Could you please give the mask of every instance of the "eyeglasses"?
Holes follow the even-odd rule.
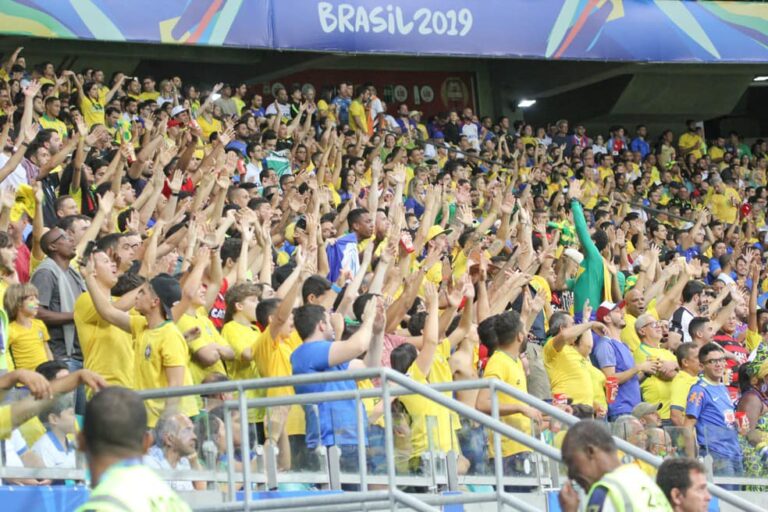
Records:
[[[707,364],[718,364],[725,363],[726,359],[725,357],[721,357],[723,358],[710,359],[704,362],[705,366]]]

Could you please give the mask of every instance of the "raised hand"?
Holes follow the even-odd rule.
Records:
[[[26,88],[24,88],[23,92],[26,97],[35,97],[40,91],[42,85],[38,80],[33,80],[28,84]]]

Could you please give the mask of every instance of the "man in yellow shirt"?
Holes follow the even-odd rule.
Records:
[[[689,154],[693,154],[698,159],[702,157],[701,148],[703,142],[700,135],[698,134],[697,129],[696,122],[692,120],[685,121],[689,130],[680,136],[678,143],[678,147],[681,155],[685,157]]]
[[[498,348],[490,357],[485,367],[484,378],[490,379],[495,378],[527,394],[527,381],[525,369],[520,356],[525,353],[527,338],[524,327],[524,323],[517,311],[508,311],[496,317],[494,328],[498,339]],[[499,413],[503,422],[528,435],[532,432],[532,420],[540,424],[542,420],[541,413],[505,393],[497,392]],[[504,436],[501,445],[504,475],[533,476],[532,450]],[[476,406],[478,410],[487,414],[492,413],[492,403],[490,389],[482,388],[478,394]],[[491,461],[495,460],[494,443],[489,442]],[[504,488],[509,491],[515,490]]]
[[[574,345],[579,342],[582,335],[591,335],[590,329],[598,329],[604,332],[604,326],[598,322],[587,322],[580,324],[575,324],[572,318],[566,313],[559,312],[552,315],[550,322],[550,333],[555,334],[544,346],[544,365],[550,380],[553,395],[564,395],[572,400],[572,404],[585,404],[594,407],[594,393],[592,379],[589,368],[590,361],[581,354]]]
[[[359,85],[356,90],[355,99],[351,102],[349,110],[349,122],[350,128],[357,133],[368,134],[368,126],[366,110],[366,106],[370,97],[370,90],[365,85]]]
[[[59,98],[54,96],[49,96],[45,101],[45,112],[39,119],[40,126],[44,129],[53,129],[57,131],[62,141],[66,141],[68,134],[67,126],[58,118],[61,108],[61,102]]]
[[[724,137],[718,137],[713,145],[708,149],[708,153],[713,163],[719,164],[723,161],[725,153],[725,141]]]
[[[670,405],[670,419],[672,424],[677,427],[684,427],[686,416],[685,411],[687,404],[687,399],[691,386],[697,382],[699,373],[701,370],[701,365],[698,358],[699,345],[695,343],[683,343],[676,351],[676,356],[680,370],[671,382]]]
[[[296,252],[296,267],[278,290],[278,296],[282,295],[281,299],[274,298],[263,300],[256,306],[256,320],[265,328],[250,349],[260,377],[287,377],[293,374],[290,358],[292,353],[301,343],[301,339],[291,324],[292,311],[301,288],[301,276],[304,271],[304,259],[300,250]],[[307,449],[305,440],[306,426],[303,408],[294,404],[291,408],[275,407],[268,411],[265,432],[267,439],[275,443],[280,443],[281,455],[287,457],[281,461],[293,467],[308,469],[316,466],[317,462]],[[294,395],[293,386],[267,389],[267,397]],[[290,448],[284,450],[286,439]]]
[[[109,384],[132,388],[134,384],[134,341],[131,335],[110,323],[97,312],[90,292],[85,292],[77,298],[74,308],[74,320],[84,357],[84,367],[102,375]],[[93,252],[94,270],[92,285],[99,288],[102,295],[108,297],[111,289],[117,282],[117,272],[116,265],[104,251]],[[114,304],[118,309],[126,310],[132,306],[136,293],[131,292]]]
[[[641,390],[644,401],[651,403],[661,403],[662,407],[658,413],[664,423],[669,423],[670,415],[671,382],[678,371],[678,364],[675,355],[670,351],[660,346],[662,335],[661,325],[658,320],[649,314],[643,314],[635,321],[635,328],[641,342],[633,354],[637,366],[648,360],[661,361],[661,364],[655,374],[648,377],[641,383]]]
[[[223,362],[234,359],[235,354],[232,348],[218,331],[209,317],[208,313],[217,297],[213,294],[209,294],[208,287],[201,282],[202,266],[197,266],[195,271],[191,272],[185,283],[185,289],[196,290],[196,293],[192,293],[189,300],[189,305],[181,317],[176,321],[176,325],[189,341],[189,348],[191,359],[190,369],[194,384],[200,384],[209,375],[213,373],[226,374]]]
[[[85,268],[86,284],[98,313],[108,322],[133,335],[135,342],[135,389],[139,390],[192,385],[187,344],[182,334],[173,322],[173,307],[181,301],[181,289],[178,282],[168,274],[160,274],[142,286],[138,292],[135,306],[140,315],[133,316],[114,307],[109,298],[95,283],[94,260],[92,257]],[[148,426],[153,428],[161,415],[181,412],[191,417],[199,413],[194,396],[161,400],[145,400],[148,417]]]

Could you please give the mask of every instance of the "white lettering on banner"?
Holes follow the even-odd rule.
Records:
[[[330,2],[318,2],[318,17],[323,32],[378,33],[387,32],[394,35],[409,35],[416,26],[418,35],[432,35],[465,37],[471,30],[473,22],[472,12],[466,8],[443,11],[421,8],[416,11],[410,20],[400,7],[389,5],[385,7],[377,6],[369,10],[365,7],[344,3],[335,5]]]

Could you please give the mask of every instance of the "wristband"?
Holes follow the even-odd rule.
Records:
[[[342,292],[342,288],[340,287],[335,283],[334,282],[331,286],[331,288],[334,292],[338,294]]]
[[[171,196],[178,197],[179,197],[179,192],[171,192]]]

